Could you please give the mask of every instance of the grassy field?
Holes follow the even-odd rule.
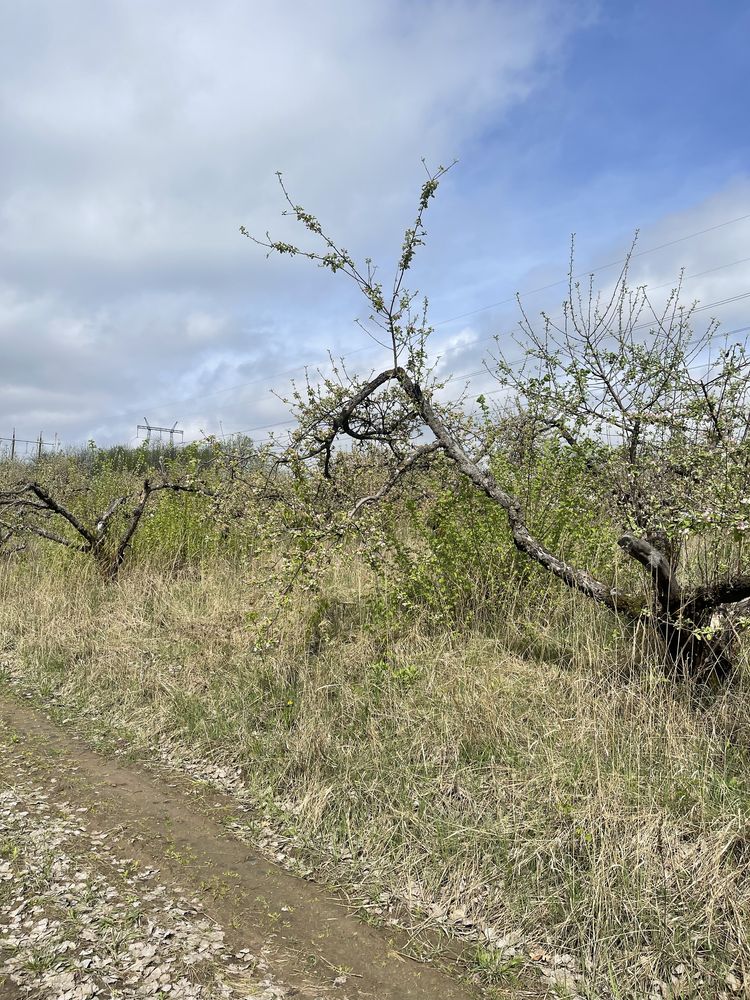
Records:
[[[293,589],[281,604],[275,598],[272,559],[206,553],[184,565],[136,560],[114,585],[104,583],[84,559],[50,550],[0,562],[0,655],[5,681],[55,707],[61,719],[75,719],[93,739],[169,760],[211,774],[239,775],[252,836],[276,834],[317,878],[340,886],[371,920],[405,919],[419,929],[439,928],[464,941],[463,964],[490,995],[539,980],[555,995],[594,998],[750,996],[750,708],[743,678],[722,692],[703,696],[668,681],[639,638],[621,631],[614,619],[553,583],[522,591],[506,585],[502,604],[454,628],[414,608],[384,615],[392,580],[376,575],[356,550],[337,547],[322,561],[315,587]],[[434,949],[436,938],[416,935],[414,948]]]

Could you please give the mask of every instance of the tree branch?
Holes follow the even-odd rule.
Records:
[[[99,540],[103,540],[109,526],[110,521],[117,511],[127,500],[127,496],[120,496],[113,500],[101,516],[96,525],[96,531]]]
[[[549,551],[532,535],[525,523],[519,501],[500,487],[491,472],[480,469],[467,455],[447,428],[428,397],[403,368],[398,368],[395,374],[404,389],[417,406],[423,419],[447,454],[454,462],[460,471],[478,488],[505,510],[514,543],[517,548],[570,587],[581,592],[612,610],[627,614],[634,619],[639,618],[643,609],[641,603],[631,595],[598,580],[586,571],[572,566]]]
[[[22,530],[26,532],[60,544],[76,551],[85,553],[91,551],[90,545],[78,543],[52,532],[38,526],[26,525]]]
[[[126,551],[137,529],[143,515],[153,494],[160,491],[185,492],[213,496],[213,492],[204,488],[174,483],[163,483],[152,485],[150,480],[146,479],[138,502],[132,513],[124,533],[118,545],[108,571],[110,578],[114,579],[118,572],[124,560]]]
[[[651,543],[626,532],[618,540],[618,544],[623,551],[642,565],[649,571],[662,610],[672,610],[679,606],[681,599],[681,590],[674,576],[673,569],[668,557]]]
[[[435,441],[417,448],[396,468],[391,476],[381,488],[374,494],[360,498],[349,513],[349,518],[353,519],[365,505],[376,503],[387,495],[401,479],[407,471],[415,466],[422,460],[433,454],[442,448],[441,442]]]
[[[92,548],[94,548],[97,540],[95,535],[81,523],[75,515],[60,504],[38,483],[34,482],[29,482],[26,488],[36,496],[46,508],[64,518],[74,529],[88,544]]]
[[[750,598],[750,575],[738,575],[729,580],[696,588],[692,593],[686,604],[692,614],[699,614],[709,609],[725,604],[735,604]]]

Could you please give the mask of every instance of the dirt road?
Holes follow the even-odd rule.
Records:
[[[223,823],[233,810],[229,799],[199,789],[185,776],[162,777],[95,753],[31,708],[5,699],[0,702],[0,998],[31,996],[76,1000],[97,996],[197,998],[234,997],[376,998],[380,1000],[467,1000],[472,994],[432,968],[404,957],[385,932],[364,924],[321,889],[278,868],[235,838]]]

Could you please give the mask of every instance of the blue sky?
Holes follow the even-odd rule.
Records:
[[[720,181],[723,169],[743,169],[750,146],[744,125],[747,109],[747,43],[750,36],[750,6],[734,2],[694,3],[649,2],[605,4],[593,25],[571,37],[560,86],[542,103],[548,114],[546,123],[539,108],[534,129],[543,123],[558,132],[571,133],[571,141],[563,143],[557,167],[580,183],[598,172],[602,160],[610,166],[617,164],[635,176],[646,170],[655,174],[654,194],[661,198],[669,194],[679,173],[705,170]],[[583,142],[573,141],[580,131]]]
[[[5,41],[0,92],[0,435],[58,435],[63,442],[132,440],[145,415],[155,424],[179,422],[189,436],[255,428],[259,439],[288,416],[275,394],[288,388],[290,369],[324,362],[329,347],[367,370],[382,359],[352,323],[365,309],[347,283],[297,261],[270,260],[238,234],[238,226],[290,236],[274,175],[280,168],[290,189],[355,253],[374,256],[387,276],[423,176],[422,155],[432,164],[458,159],[429,212],[429,238],[412,278],[430,298],[443,371],[477,371],[493,333],[505,338],[518,319],[513,304],[481,308],[564,278],[573,230],[581,270],[620,258],[638,227],[642,249],[680,241],[637,259],[636,278],[667,289],[681,266],[690,277],[685,292],[710,304],[750,291],[750,239],[750,220],[722,225],[750,212],[747,50],[750,8],[741,2],[598,2],[594,0],[430,0],[363,2],[292,0],[282,5],[220,0],[210,7],[195,0],[102,0],[98,3],[0,0],[0,31]],[[728,329],[750,324],[750,300],[739,299],[714,310]],[[565,289],[562,284],[527,298],[529,311],[558,309]],[[486,392],[490,381],[474,377],[471,389]]]
[[[646,219],[679,209],[689,201],[709,194],[729,177],[747,169],[750,139],[746,124],[750,91],[747,74],[750,33],[750,6],[740,3],[678,3],[671,0],[602,3],[592,24],[570,35],[559,79],[537,96],[532,108],[519,106],[512,111],[498,135],[501,144],[507,144],[513,136],[542,152],[548,135],[547,155],[528,179],[536,189],[530,197],[544,197],[550,183],[557,192],[574,192],[583,200],[590,189],[606,191],[612,217],[627,224],[632,217]],[[568,226],[581,226],[587,219],[566,218]]]

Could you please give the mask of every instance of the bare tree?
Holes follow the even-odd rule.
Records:
[[[627,262],[607,299],[577,285],[572,277],[561,323],[545,317],[539,334],[523,312],[521,345],[527,364],[518,374],[500,351],[495,368],[502,385],[521,399],[538,435],[555,434],[586,458],[587,469],[610,490],[613,520],[620,523],[619,549],[645,569],[646,590],[617,582],[615,547],[611,574],[602,579],[547,548],[529,528],[522,502],[494,476],[471,432],[471,421],[458,405],[438,401],[439,385],[428,362],[427,301],[416,309],[417,297],[405,289],[406,274],[425,236],[424,215],[446,169],[440,167],[423,184],[414,223],[406,230],[393,282],[384,288],[370,259],[362,265],[328,235],[316,218],[292,201],[279,174],[286,209],[318,242],[312,249],[243,233],[270,253],[302,257],[354,281],[370,305],[369,332],[389,350],[389,366],[363,379],[339,366],[330,377],[295,390],[292,401],[300,422],[283,460],[305,462],[317,458],[326,477],[332,476],[336,447],[379,444],[390,465],[384,485],[370,495],[359,498],[352,513],[383,498],[406,474],[424,467],[441,454],[448,457],[463,476],[504,510],[513,542],[520,552],[571,588],[632,622],[647,622],[662,639],[671,669],[698,679],[729,676],[733,668],[733,644],[750,600],[750,575],[718,558],[722,543],[748,526],[736,511],[750,500],[747,396],[750,374],[742,346],[726,347],[708,359],[717,337],[713,324],[701,338],[692,334],[692,310],[681,307],[678,287],[660,312],[654,309],[645,289],[629,289]],[[691,557],[690,539],[713,540],[713,562]],[[705,364],[703,378],[694,373]]]
[[[116,496],[91,524],[71,510],[70,506],[57,499],[42,485],[35,481],[23,482],[0,492],[0,509],[10,516],[10,520],[3,522],[4,541],[30,535],[39,537],[92,557],[104,578],[111,581],[115,580],[125,560],[128,549],[153,498],[164,491],[211,494],[206,488],[172,482],[155,482],[146,478],[139,493]],[[115,535],[112,528],[116,523],[119,527],[119,534]]]

